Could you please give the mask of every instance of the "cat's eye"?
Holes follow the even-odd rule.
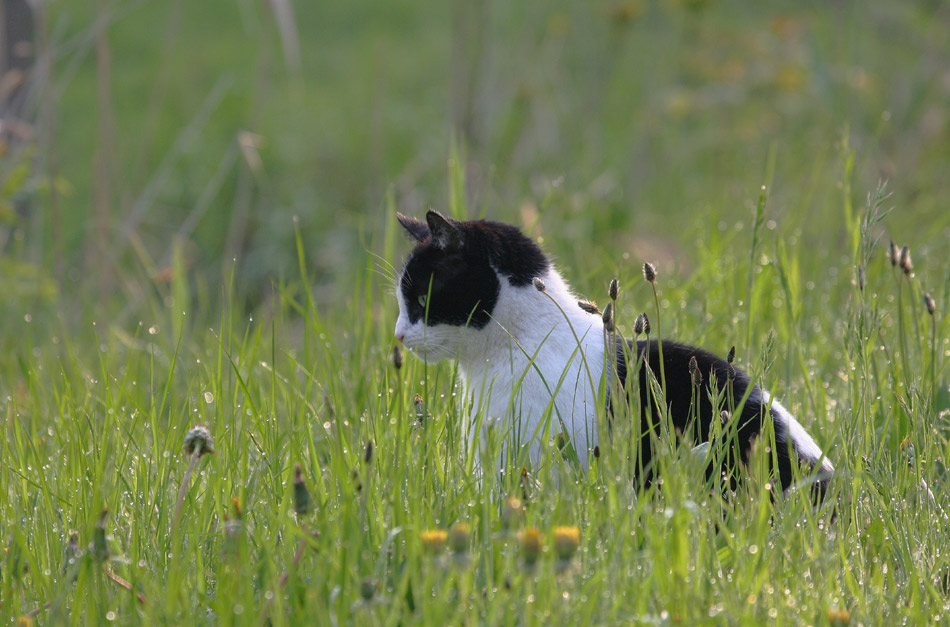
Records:
[[[417,301],[420,307],[425,308],[426,308],[427,300],[427,295],[425,294],[420,294],[417,299]]]

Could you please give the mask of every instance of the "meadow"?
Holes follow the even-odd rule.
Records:
[[[35,134],[26,142],[4,141],[0,164],[0,620],[8,624],[812,624],[940,624],[950,622],[950,211],[950,40],[950,13],[942,2],[782,3],[751,7],[707,0],[527,4],[395,1],[355,3],[153,2],[50,3],[38,52],[50,54],[50,75],[36,98]],[[586,474],[578,471],[552,438],[540,469],[510,459],[497,474],[479,474],[498,455],[463,439],[464,396],[453,363],[429,364],[395,352],[393,280],[410,246],[395,220],[396,211],[419,216],[430,206],[454,216],[512,221],[542,244],[580,296],[605,304],[609,280],[619,278],[618,326],[630,338],[636,316],[646,311],[664,334],[724,354],[735,345],[738,363],[780,398],[817,439],[839,471],[824,507],[814,508],[805,489],[773,494],[766,447],[759,447],[738,491],[726,499],[706,485],[703,466],[690,442],[661,448],[662,485],[638,492],[621,427]],[[644,261],[657,265],[657,299],[640,272]]]

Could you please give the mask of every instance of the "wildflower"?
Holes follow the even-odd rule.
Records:
[[[929,293],[925,293],[923,298],[926,309],[928,313],[932,316],[935,314],[935,302],[933,298]]]
[[[695,356],[691,356],[689,362],[688,366],[688,370],[691,376],[692,382],[695,387],[701,387],[703,379],[701,371],[699,370],[697,361]]]
[[[398,344],[393,347],[392,360],[394,366],[397,371],[399,371],[403,364],[403,355],[402,350]]]
[[[523,514],[523,508],[522,501],[515,496],[511,496],[503,503],[501,516],[504,526],[508,527],[520,519]]]
[[[560,526],[554,528],[554,546],[556,554],[560,560],[566,561],[571,559],[579,546],[580,534],[578,527],[574,526]]]
[[[449,530],[448,536],[449,544],[453,552],[460,554],[464,553],[468,550],[470,542],[471,528],[467,523],[459,522],[452,525]]]
[[[241,535],[243,524],[243,512],[240,500],[236,497],[232,497],[231,502],[231,515],[225,513],[224,518],[224,532],[226,543],[226,549],[233,551],[236,550],[237,542]]]
[[[595,302],[591,301],[586,301],[580,300],[577,305],[584,311],[589,314],[600,314],[600,311]]]
[[[611,6],[605,10],[608,18],[618,25],[622,26],[639,18],[645,12],[645,6],[643,2],[636,0],[628,0]]]
[[[440,529],[426,530],[420,533],[420,540],[425,551],[430,554],[439,554],[444,548],[448,538],[448,531]]]
[[[187,432],[184,441],[184,449],[187,454],[195,456],[199,458],[210,453],[214,453],[213,439],[209,430],[203,425],[197,425]]]
[[[301,466],[297,464],[294,469],[293,491],[294,501],[294,511],[299,517],[308,514],[313,508],[313,501],[309,490],[304,479]]]
[[[608,333],[613,332],[614,328],[613,307],[613,303],[611,302],[606,305],[602,315],[602,319],[605,329]]]
[[[905,245],[901,248],[899,264],[905,274],[910,275],[913,269],[913,265],[910,253],[909,246]]]
[[[540,556],[544,546],[543,538],[539,530],[535,527],[528,527],[519,534],[519,541],[523,557],[526,563],[530,566],[535,564]]]
[[[643,266],[643,275],[646,281],[652,284],[656,281],[656,270],[655,266],[651,263],[645,262]]]
[[[535,276],[532,280],[534,287],[540,292],[545,292],[546,288],[545,284],[541,278]]]
[[[834,627],[850,625],[851,614],[848,610],[844,609],[829,608],[827,611],[828,622]]]
[[[612,301],[616,301],[619,293],[619,282],[617,278],[614,278],[610,281],[608,291],[609,297]]]
[[[642,313],[638,315],[634,325],[634,334],[639,335],[644,334],[649,336],[651,328],[649,319],[646,313]]]

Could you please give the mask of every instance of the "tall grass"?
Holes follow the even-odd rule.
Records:
[[[950,269],[946,261],[946,148],[939,61],[946,51],[946,11],[923,4],[754,8],[712,2],[518,5],[479,8],[479,41],[456,42],[463,57],[443,64],[451,37],[450,7],[422,11],[413,2],[340,5],[280,4],[279,24],[253,3],[110,3],[107,14],[115,138],[100,207],[114,216],[115,248],[95,250],[109,234],[87,237],[95,124],[97,85],[90,56],[101,15],[85,5],[54,5],[42,44],[51,67],[40,162],[25,151],[0,155],[0,426],[0,621],[45,624],[461,624],[946,623],[950,594],[947,469],[950,452]],[[655,331],[723,353],[736,345],[737,361],[799,417],[838,467],[826,510],[813,509],[806,489],[776,496],[769,480],[767,446],[758,446],[737,494],[727,500],[707,490],[704,464],[689,443],[657,442],[662,485],[637,491],[632,421],[623,406],[588,473],[577,473],[552,433],[539,466],[497,459],[505,433],[490,433],[482,450],[463,436],[468,409],[454,364],[393,363],[394,275],[406,250],[393,216],[431,204],[459,217],[487,216],[517,222],[554,254],[561,272],[584,296],[603,301],[608,277],[618,276],[625,289],[612,302],[617,334],[630,339],[635,315],[649,309]],[[462,63],[468,69],[452,102],[468,116],[454,137],[440,90]],[[909,245],[913,270],[892,266],[882,241]],[[111,297],[85,289],[110,274],[119,287]],[[652,286],[639,278],[643,262],[656,262],[661,280]],[[197,426],[206,426],[214,453],[194,448]],[[12,208],[28,201],[35,231]],[[274,71],[279,47],[294,67]],[[151,37],[156,18],[166,20],[164,37]],[[873,183],[890,175],[894,197]]]
[[[766,447],[758,447],[738,494],[727,502],[705,490],[704,464],[684,446],[660,446],[658,455],[663,487],[638,494],[619,428],[586,474],[576,475],[553,443],[535,469],[509,461],[498,474],[473,472],[474,444],[465,440],[461,426],[466,406],[452,366],[408,359],[395,368],[390,327],[396,310],[369,257],[350,294],[331,306],[318,307],[311,295],[301,246],[301,274],[275,285],[270,306],[247,317],[224,286],[225,308],[208,329],[188,313],[189,274],[178,265],[168,306],[156,301],[130,333],[104,320],[74,334],[52,319],[18,322],[24,343],[0,374],[8,397],[0,472],[4,550],[1,611],[7,620],[24,616],[51,623],[190,621],[244,624],[454,622],[834,622],[849,612],[854,622],[941,620],[947,610],[946,493],[947,419],[933,393],[931,362],[944,390],[947,362],[926,334],[913,332],[930,314],[907,301],[921,290],[917,277],[896,272],[877,245],[887,195],[878,189],[857,221],[859,247],[846,269],[862,267],[863,285],[816,276],[811,291],[792,288],[804,279],[774,244],[760,243],[768,261],[754,281],[753,338],[776,325],[771,301],[798,294],[801,318],[789,320],[801,349],[749,367],[809,424],[839,469],[829,500],[837,506],[837,523],[812,508],[806,491],[771,495]],[[718,347],[698,319],[668,303],[693,297],[689,279],[685,287],[659,282],[660,314],[684,335]],[[736,238],[730,254],[708,259],[697,270],[716,300],[748,258]],[[802,363],[838,332],[842,361],[816,365],[821,380],[803,383],[816,372],[792,372],[785,386],[774,365]],[[215,452],[201,456],[185,453],[186,434],[198,424],[207,425]],[[554,555],[556,526],[558,542],[572,544],[570,527],[579,531],[579,551],[565,560]],[[388,234],[370,248],[386,251],[395,266],[399,249]],[[441,549],[436,530],[451,530],[457,550]],[[493,468],[498,451],[490,445],[482,454],[481,468]],[[534,533],[547,548],[531,562]],[[932,317],[939,335],[947,328],[943,311]],[[745,325],[727,321],[716,326],[744,333]],[[844,301],[843,311],[824,305]]]

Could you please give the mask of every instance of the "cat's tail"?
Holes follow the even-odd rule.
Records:
[[[807,431],[781,403],[773,398],[768,392],[763,390],[763,404],[769,406],[775,427],[776,444],[780,450],[780,455],[789,450],[795,455],[802,468],[810,472],[805,481],[813,482],[812,490],[818,503],[823,500],[835,470],[834,465]],[[779,468],[783,487],[789,490],[792,478],[791,463],[787,468]]]

